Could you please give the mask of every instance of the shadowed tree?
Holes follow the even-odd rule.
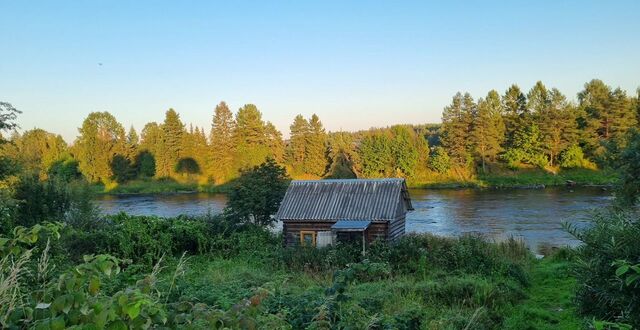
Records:
[[[63,138],[59,135],[52,134],[41,129],[34,129],[25,132],[22,135],[16,134],[12,137],[11,143],[3,144],[3,152],[8,156],[18,161],[23,170],[36,174],[42,179],[46,179],[50,167],[56,162],[70,157],[67,145]]]
[[[159,178],[163,176],[157,172],[157,163],[164,163],[163,159],[164,155],[162,151],[164,144],[162,131],[159,125],[154,122],[146,124],[141,133],[140,150],[149,154],[153,159],[153,171],[148,167],[151,163],[146,160],[146,170],[141,170],[141,160],[146,158],[148,156],[144,156],[137,161],[136,162],[139,172],[143,177],[152,172],[154,177],[155,176]]]
[[[253,224],[261,226],[271,226],[276,220],[271,216],[276,213],[284,196],[290,180],[284,167],[279,166],[272,158],[268,158],[264,163],[249,170],[243,171],[229,195],[225,213],[229,218],[242,224]]]
[[[135,163],[136,171],[137,175],[142,178],[151,178],[155,176],[156,168],[155,159],[152,153],[147,150],[142,150],[136,157]]]

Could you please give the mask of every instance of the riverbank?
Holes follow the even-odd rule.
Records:
[[[529,169],[514,171],[502,171],[496,174],[482,174],[472,179],[458,180],[454,178],[442,179],[434,181],[418,181],[410,179],[407,181],[409,188],[424,189],[450,189],[473,188],[494,188],[498,189],[507,188],[542,188],[556,186],[574,185],[579,186],[601,186],[605,187],[615,185],[617,181],[617,174],[612,171],[581,169],[562,170],[557,173],[553,173],[539,169]],[[209,193],[227,193],[233,188],[233,182],[220,185],[189,183],[183,183],[166,180],[138,180],[119,185],[107,191],[103,185],[94,185],[94,193],[101,194],[125,195],[146,194],[172,194],[204,192]]]

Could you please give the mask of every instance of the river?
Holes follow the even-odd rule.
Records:
[[[428,232],[440,235],[453,236],[468,233],[478,233],[491,239],[500,240],[511,237],[521,238],[532,250],[569,245],[574,246],[578,244],[562,227],[562,222],[568,222],[580,227],[588,224],[590,211],[610,205],[612,199],[611,192],[601,188],[591,187],[572,188],[558,187],[559,188],[533,189],[481,190],[471,189],[411,189],[410,193],[415,210],[407,215],[406,232]],[[225,207],[226,196],[222,194],[199,194],[146,195],[103,195],[96,200],[105,213],[111,214],[121,212],[137,215],[153,215],[170,217],[182,214],[193,215],[209,213],[217,214]]]

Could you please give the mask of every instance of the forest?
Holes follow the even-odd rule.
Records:
[[[555,88],[549,88],[539,81],[526,93],[516,85],[509,86],[503,94],[491,89],[486,96],[475,99],[468,93],[456,93],[442,112],[442,124],[400,125],[355,132],[327,132],[318,116],[294,116],[287,141],[254,104],[247,104],[233,113],[223,101],[215,107],[211,124],[204,126],[185,125],[176,110],[168,109],[162,123],[150,122],[138,131],[132,126],[128,130],[108,112],[92,112],[85,118],[75,141],[69,146],[61,136],[41,129],[33,129],[20,133],[14,131],[2,147],[2,155],[19,162],[21,166],[43,180],[53,174],[87,181],[114,192],[137,192],[155,184],[160,190],[201,189],[222,186],[238,178],[241,172],[272,158],[294,178],[359,178],[404,177],[414,187],[445,185],[493,186],[527,184],[564,184],[567,180],[587,184],[610,184],[616,178],[608,171],[615,160],[607,158],[611,150],[624,148],[627,130],[638,126],[640,111],[638,93],[633,95],[595,79],[586,83],[577,96],[577,102],[572,101]],[[13,109],[7,102],[4,107]]]

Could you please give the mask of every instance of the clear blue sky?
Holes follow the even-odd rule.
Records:
[[[0,100],[9,102],[24,112],[19,121],[23,129],[38,127],[61,134],[71,142],[87,113],[94,111],[110,111],[126,127],[133,125],[139,130],[148,121],[162,121],[166,109],[174,107],[186,123],[209,127],[214,106],[223,99],[235,110],[246,103],[253,103],[286,135],[294,115],[317,113],[329,130],[351,130],[402,123],[439,122],[442,109],[456,91],[468,91],[478,98],[494,87],[502,92],[513,82],[528,90],[538,79],[573,98],[585,82],[595,77],[633,93],[640,84],[640,1],[536,1],[428,3],[424,1],[251,1],[12,1],[0,1]]]

